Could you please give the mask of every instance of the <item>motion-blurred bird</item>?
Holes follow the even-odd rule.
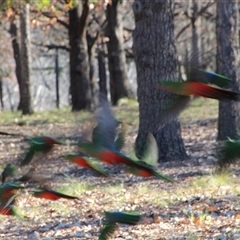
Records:
[[[134,175],[142,177],[154,177],[154,176],[162,180],[170,182],[174,182],[174,180],[157,172],[155,169],[156,165],[157,167],[158,157],[158,148],[157,143],[154,137],[150,132],[148,135],[146,144],[143,156],[139,162],[133,166],[128,167],[127,166],[126,171]]]
[[[18,216],[18,215],[14,208],[16,194],[18,190],[24,188],[23,186],[15,184],[7,183],[6,183],[0,186],[0,214],[5,215],[11,216],[13,215]]]
[[[92,161],[86,158],[80,157],[82,156],[71,154],[69,154],[65,156],[65,159],[69,160],[70,162],[74,163],[79,166],[81,167],[88,168],[96,172],[101,175],[105,176],[109,176],[108,175],[107,171],[102,168],[101,165],[97,164],[97,162],[96,161]]]
[[[240,139],[230,139],[229,137],[229,139],[225,141],[223,146],[220,150],[219,158],[218,163],[221,172],[224,168],[225,168],[231,164],[237,163],[236,162],[239,158],[240,160]]]
[[[56,191],[48,189],[43,189],[41,190],[37,190],[33,191],[33,196],[37,198],[41,198],[54,201],[60,199],[60,198],[69,199],[69,200],[72,199],[80,199],[77,197],[69,195]]]
[[[202,97],[211,98],[222,101],[228,101],[232,100],[235,101],[239,101],[240,99],[240,94],[236,92],[231,91],[210,86],[209,85],[197,82],[186,81],[184,82],[178,82],[164,81],[166,82],[162,82],[158,85],[160,89],[162,89],[171,92],[175,94],[186,96]]]
[[[112,236],[112,235],[118,227],[117,223],[121,223],[130,225],[134,225],[138,223],[141,219],[141,215],[137,214],[122,212],[106,212],[108,211],[104,212],[105,216],[105,221],[104,219],[105,225],[103,229],[102,229],[100,233],[99,240],[106,240],[110,237]]]
[[[16,173],[16,168],[10,163],[8,163],[4,169],[1,175],[2,175],[2,182],[3,184],[6,180],[6,178],[11,177],[13,177]]]
[[[203,97],[210,98],[222,101],[240,101],[240,94],[236,92],[223,89],[219,88],[220,87],[227,87],[231,84],[232,80],[222,75],[207,71],[201,70],[195,67],[191,67],[187,75],[187,81],[182,82],[166,81],[162,81],[158,83],[158,87],[163,90],[165,90],[175,94],[177,94],[172,102],[161,114],[159,121],[154,125],[153,132],[155,133],[161,129],[169,122],[178,117],[183,110],[190,106],[190,102],[195,99],[199,97]],[[219,87],[213,87],[207,84],[214,84]]]
[[[24,166],[30,163],[34,157],[39,155],[40,154],[46,154],[50,152],[56,144],[63,145],[63,143],[59,141],[52,137],[42,136],[44,137],[34,137],[29,139],[31,144],[30,148],[27,153],[24,159],[21,161],[20,166]]]

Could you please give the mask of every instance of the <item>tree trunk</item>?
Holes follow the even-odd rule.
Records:
[[[33,113],[32,98],[32,67],[31,44],[30,23],[30,5],[28,3],[21,5],[20,20],[21,42],[21,50],[20,48],[21,56],[21,77],[20,90],[22,113],[24,115]]]
[[[89,68],[88,49],[86,37],[86,25],[89,12],[88,0],[79,0],[76,8],[69,10],[69,34],[70,56],[70,91],[72,103],[72,111],[78,111],[91,108],[91,95],[89,75]]]
[[[191,55],[192,62],[194,66],[192,67],[196,67],[201,68],[201,31],[200,33],[201,27],[201,17],[199,14],[200,9],[201,7],[201,3],[197,0],[193,0],[193,4],[192,8],[193,11],[191,19],[192,33],[192,57]]]
[[[107,28],[107,36],[109,37],[109,41],[107,42],[108,54],[108,62],[110,77],[110,86],[111,100],[113,105],[116,105],[119,99],[125,97],[133,98],[134,97],[129,81],[127,74],[126,59],[124,48],[123,34],[122,17],[121,11],[123,0],[112,0],[107,6],[107,19],[108,23]]]
[[[103,95],[107,97],[108,93],[107,88],[107,84],[106,67],[105,58],[104,43],[99,43],[98,54],[98,66],[99,84],[99,92]]]
[[[15,71],[18,84],[19,88],[19,92],[23,92],[20,89],[22,85],[21,84],[21,66],[20,49],[19,44],[17,40],[18,39],[17,32],[16,20],[15,18],[11,20],[10,25],[9,32],[11,35],[12,45],[14,58],[16,67],[15,66]],[[22,110],[22,97],[20,93],[20,98],[18,108],[18,110]]]
[[[239,91],[238,74],[237,69],[239,65],[238,56],[238,49],[239,45],[238,38],[238,4],[236,0],[223,1],[219,0],[217,3],[217,25],[216,29],[217,33],[217,73],[221,74],[230,78],[233,80],[230,88],[235,91]],[[218,133],[218,140],[224,140],[228,137],[235,138],[239,125],[239,104],[232,102],[220,102],[219,105]]]
[[[157,81],[178,79],[177,74],[177,56],[173,28],[174,30],[173,8],[174,4],[172,0],[159,1],[151,0],[135,0],[133,7],[136,25],[133,35],[133,48],[137,70],[138,94],[140,121],[138,135],[136,141],[136,154],[141,157],[146,140],[147,133],[152,130],[154,125],[160,117],[160,113],[174,97],[170,94],[157,88]],[[180,121],[176,119],[169,123],[161,130],[156,133],[155,136],[159,149],[159,161],[185,160],[187,157],[183,141],[181,136]]]
[[[4,110],[3,95],[2,82],[3,80],[1,76],[0,77],[0,104],[1,108],[0,106],[1,111]]]
[[[98,88],[95,75],[94,69],[95,61],[96,43],[96,38],[91,36],[88,32],[87,34],[88,54],[89,62],[89,75],[90,81],[91,97],[93,106],[97,106],[98,100],[98,96],[97,91],[98,93]]]

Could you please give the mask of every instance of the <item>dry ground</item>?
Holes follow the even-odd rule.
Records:
[[[32,197],[28,191],[21,192],[17,199],[17,208],[23,219],[0,216],[0,239],[46,239],[97,239],[102,225],[103,210],[115,211],[113,210],[133,211],[143,215],[141,222],[135,226],[120,225],[111,239],[123,240],[198,239],[240,239],[240,170],[239,166],[233,166],[229,173],[219,176],[214,175],[217,157],[216,152],[217,119],[213,118],[197,121],[184,121],[182,132],[189,156],[189,160],[185,162],[159,164],[159,170],[175,179],[177,183],[168,183],[155,179],[145,179],[125,174],[122,168],[108,168],[111,174],[109,178],[102,178],[87,170],[82,169],[68,163],[62,158],[63,154],[71,152],[75,149],[68,147],[56,148],[53,153],[40,161],[37,168],[39,174],[49,177],[49,183],[55,189],[59,189],[67,193],[78,196],[81,200],[60,200],[53,202]],[[75,124],[71,126],[60,123],[35,123],[34,126],[30,124],[22,125],[5,123],[1,127],[1,131],[18,132],[28,135],[44,134],[61,135],[77,135],[78,131]],[[3,168],[6,162],[11,162],[15,164],[19,161],[24,144],[21,138],[6,137],[0,136],[0,163]],[[131,156],[133,143],[137,133],[136,122],[131,118],[132,125],[129,124],[125,150]],[[25,172],[28,167],[19,171]],[[81,122],[80,126],[85,126]]]

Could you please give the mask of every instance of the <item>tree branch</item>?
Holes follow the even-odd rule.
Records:
[[[44,47],[48,49],[48,50],[53,49],[60,49],[68,51],[70,51],[70,48],[67,46],[62,45],[50,44],[45,44],[34,42],[31,43],[33,44],[40,47]]]
[[[58,23],[62,25],[63,26],[68,29],[69,28],[69,24],[68,24],[64,21],[59,19],[58,17],[51,15],[47,12],[42,12],[43,16],[47,17],[48,18],[52,18],[50,19],[55,18],[56,18]]]
[[[176,36],[176,39],[178,39],[181,34],[192,24],[190,23],[188,24],[182,28]]]
[[[86,22],[89,14],[89,4],[88,0],[82,0],[82,12],[78,25],[78,30],[80,35],[82,35],[83,32],[86,26]]]

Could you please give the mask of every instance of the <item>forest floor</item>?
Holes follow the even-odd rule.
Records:
[[[51,201],[35,198],[26,190],[22,191],[17,197],[16,207],[22,218],[0,216],[0,239],[6,240],[39,239],[87,239],[91,240],[98,239],[104,211],[126,211],[135,212],[143,215],[142,219],[136,226],[129,226],[120,224],[118,229],[110,239],[124,240],[203,239],[240,239],[240,169],[239,165],[232,166],[228,173],[220,175],[214,174],[216,168],[217,154],[217,106],[215,102],[209,102],[207,110],[203,106],[202,102],[196,102],[191,111],[185,112],[182,116],[182,133],[189,158],[186,162],[168,162],[159,164],[159,171],[173,178],[177,182],[167,183],[154,178],[148,179],[133,176],[125,173],[121,167],[108,168],[111,176],[106,178],[97,176],[89,170],[78,168],[64,160],[63,155],[74,151],[73,147],[64,146],[56,148],[50,155],[35,162],[37,169],[37,174],[49,178],[49,184],[55,189],[79,197],[79,200],[65,200]],[[0,114],[0,130],[28,135],[40,135],[77,136],[91,125],[90,114],[82,112],[79,116],[70,114],[66,109],[65,112],[55,111],[50,114],[36,114],[32,117],[19,118],[19,114]],[[21,137],[0,136],[0,168],[4,168],[5,164],[10,162],[14,164],[18,164],[22,154],[24,145]],[[137,132],[137,106],[130,107],[122,106],[114,109],[119,119],[127,119],[128,127],[125,147],[123,151],[131,156],[134,142]],[[20,175],[28,170],[29,166],[19,170]]]

